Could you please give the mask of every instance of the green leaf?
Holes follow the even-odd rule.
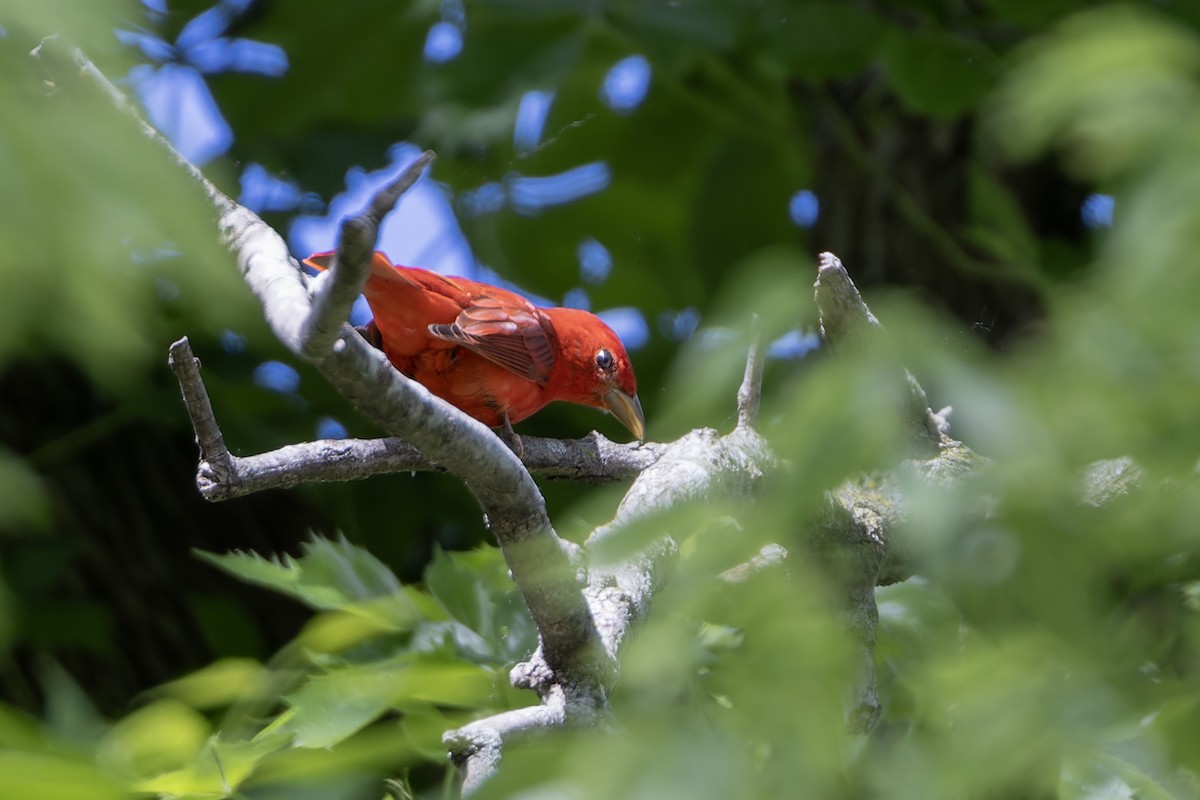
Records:
[[[997,73],[994,55],[979,43],[944,32],[911,32],[893,27],[885,40],[883,51],[884,66],[890,84],[903,101],[912,111],[937,117],[955,117],[973,110],[993,85]]]
[[[1070,12],[1084,8],[1092,4],[1090,0],[985,0],[985,4],[992,8],[1000,18],[1012,23],[1031,27],[1044,25]]]
[[[286,727],[294,733],[296,745],[314,748],[331,747],[352,735],[388,711],[412,703],[474,708],[485,704],[492,693],[494,680],[492,672],[479,666],[462,661],[405,659],[337,669],[313,678],[299,690],[285,698],[292,711]]]
[[[621,25],[628,28],[648,48],[678,56],[681,50],[691,51],[724,52],[732,49],[745,34],[747,21],[747,8],[741,4],[717,0],[618,0],[612,3],[611,16]]]
[[[203,749],[212,731],[209,722],[196,710],[173,699],[160,699],[138,709],[114,724],[97,748],[98,760],[116,774],[131,774],[141,778],[147,778],[180,768],[192,762]]]
[[[259,737],[252,741],[227,742],[214,735],[207,742],[199,754],[188,764],[180,769],[168,771],[139,782],[136,787],[139,792],[147,792],[176,797],[227,797],[252,775],[263,761],[286,745],[287,739],[281,736]]]
[[[30,798],[41,800],[119,800],[129,797],[127,793],[110,778],[83,760],[59,754],[25,752],[14,750],[0,750],[0,775],[4,776],[0,784],[0,800],[26,800]]]
[[[40,478],[25,462],[14,455],[6,448],[0,447],[0,531],[12,530],[31,525],[42,527],[50,521],[50,508],[49,499]]]
[[[350,543],[342,536],[336,541],[317,537],[303,546],[304,554],[297,560],[290,556],[268,559],[257,554],[236,552],[222,555],[197,551],[199,557],[246,582],[270,588],[295,598],[316,610],[356,612],[398,628],[411,627],[422,615],[391,570],[367,551]]]
[[[998,142],[1011,157],[1028,160],[1053,144],[1070,144],[1073,167],[1089,177],[1106,177],[1143,159],[1164,153],[1163,145],[1181,130],[1181,110],[1195,106],[1195,71],[1200,68],[1200,45],[1194,33],[1141,8],[1115,4],[1070,17],[1035,44],[1024,48],[1015,67],[1009,71],[992,108],[992,124]]]
[[[259,661],[247,658],[225,658],[213,662],[182,677],[157,687],[153,692],[178,700],[198,709],[217,708],[230,705],[240,698],[251,694],[262,687],[263,682],[269,678],[269,673]]]
[[[1039,249],[1039,241],[1031,228],[1022,208],[1011,190],[981,165],[976,164],[971,166],[969,173],[969,198],[971,226],[966,233],[978,244],[986,248],[992,256],[1003,263],[1037,264]]]
[[[430,592],[445,608],[452,618],[477,636],[478,640],[451,627],[439,626],[437,633],[448,635],[461,655],[475,659],[486,654],[498,662],[526,656],[536,643],[536,632],[521,597],[508,573],[508,569],[499,550],[494,548],[483,548],[470,552],[447,552],[437,549],[425,575],[425,582]],[[428,629],[427,635],[436,632]]]
[[[91,744],[100,738],[109,727],[108,722],[102,717],[91,699],[68,672],[55,662],[49,662],[44,669],[42,679],[45,696],[45,712],[48,729],[65,742],[80,745]]]
[[[832,0],[818,0],[814,2],[798,3],[782,8],[767,23],[767,36],[771,49],[799,76],[815,80],[849,75],[865,67],[873,57],[886,29],[882,19],[856,5]]]
[[[98,384],[123,397],[145,384],[140,371],[183,328],[196,335],[246,323],[253,303],[214,234],[212,207],[195,181],[172,160],[169,150],[148,138],[137,123],[74,66],[67,41],[88,44],[100,25],[109,44],[129,4],[6,3],[0,49],[0,105],[12,121],[0,130],[0,240],[22,243],[0,254],[0,280],[12,288],[0,294],[0,369],[15,358],[55,354],[65,356]],[[125,75],[133,64],[128,58],[103,60],[112,45],[93,42],[92,54],[109,75]],[[36,60],[28,54],[41,36],[62,33]],[[27,476],[15,475],[21,482],[12,489],[32,485]],[[65,324],[46,324],[50,313]]]

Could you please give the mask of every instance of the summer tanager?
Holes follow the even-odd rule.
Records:
[[[576,309],[537,307],[516,293],[494,286],[416,268],[393,265],[385,254],[375,251],[364,291],[381,348],[398,371],[426,386],[432,393],[493,428],[519,422],[553,401],[565,401],[609,411],[639,440],[645,437],[645,420],[636,391],[636,377],[625,349],[616,334],[594,314]],[[331,266],[334,252],[312,254],[304,263],[321,271]]]

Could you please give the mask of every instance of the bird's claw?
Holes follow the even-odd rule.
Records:
[[[498,437],[509,447],[519,459],[523,459],[524,453],[523,444],[521,438],[513,429],[507,414],[502,414],[502,425],[497,432]]]

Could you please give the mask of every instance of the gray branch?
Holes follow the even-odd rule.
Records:
[[[667,580],[678,548],[672,535],[665,533],[632,558],[610,558],[606,550],[632,523],[689,502],[710,502],[717,496],[749,498],[767,472],[775,467],[775,459],[766,442],[747,421],[725,437],[710,429],[695,430],[665,447],[657,460],[638,475],[621,502],[612,521],[592,531],[583,548],[592,561],[585,592],[604,650],[579,653],[594,665],[599,658],[609,671],[599,686],[578,682],[576,670],[553,667],[540,647],[527,662],[516,665],[509,676],[515,686],[537,690],[546,704],[549,697],[564,717],[552,716],[552,727],[594,725],[608,718],[607,696],[616,679],[620,653],[631,631],[648,616],[653,596]],[[465,776],[464,793],[479,785],[473,777],[493,772],[503,747],[513,739],[503,713],[445,733],[443,740]],[[760,373],[752,350],[739,399],[758,397]],[[778,551],[763,556],[762,562],[783,557]],[[594,667],[589,664],[583,675],[594,677]],[[738,414],[744,422],[754,415]]]
[[[315,311],[306,278],[281,237],[260,218],[219,191],[199,170],[182,158],[158,132],[139,118],[144,134],[192,176],[216,209],[221,241],[235,258],[244,280],[260,302],[268,325],[292,352],[311,361],[359,412],[393,435],[399,436],[464,482],[483,507],[486,523],[499,543],[513,577],[538,628],[547,661],[555,667],[600,644],[583,592],[584,584],[576,563],[577,547],[559,538],[550,523],[539,488],[513,452],[486,427],[397,372],[382,354],[340,320],[340,333],[330,336],[333,312],[344,307],[346,286],[365,275],[380,221],[429,161],[422,158],[400,179],[377,194],[366,212],[348,224],[355,242],[339,250],[339,267],[346,272]],[[137,117],[134,107],[77,49],[70,52],[82,78],[113,101],[121,111]],[[34,55],[44,57],[45,43]]]
[[[466,795],[477,789],[497,771],[503,752],[504,745],[518,742],[522,738],[566,727],[570,718],[579,714],[568,714],[568,702],[563,691],[557,690],[547,694],[542,704],[508,711],[477,721],[445,734],[442,741],[450,748],[452,760],[459,769],[463,779],[462,793]]]
[[[749,350],[743,379],[737,394],[738,428],[750,428],[757,424],[761,398],[763,364],[759,351],[761,344],[761,337],[756,329]],[[755,327],[757,329],[757,319],[754,319]]]
[[[880,714],[873,657],[878,619],[874,587],[903,580],[911,574],[903,545],[895,535],[905,518],[905,502],[896,479],[892,474],[878,474],[851,481],[829,492],[810,536],[815,554],[828,568],[842,597],[844,617],[860,648],[856,677],[850,689],[846,714],[848,730],[865,733],[873,728]],[[833,253],[821,253],[814,297],[819,311],[822,340],[839,356],[853,354],[884,330],[868,307],[839,259]],[[908,385],[912,439],[922,457],[906,464],[929,483],[945,485],[957,482],[980,461],[969,448],[949,436],[948,410],[933,412],[921,385],[898,363]]]
[[[399,374],[384,357],[345,323],[346,311],[366,276],[380,221],[425,168],[433,155],[425,154],[402,177],[377,195],[365,213],[345,223],[335,264],[313,289],[278,235],[258,217],[220,192],[143,121],[143,130],[196,180],[217,211],[220,234],[276,335],[293,352],[311,361],[363,415],[399,439],[309,443],[241,459],[227,452],[186,339],[172,345],[170,357],[194,425],[201,454],[200,487],[211,500],[311,480],[347,479],[396,470],[443,469],[459,477],[478,499],[540,633],[540,644],[529,660],[511,670],[512,683],[538,691],[540,705],[487,717],[446,733],[444,738],[470,792],[495,772],[506,744],[551,730],[602,723],[608,717],[608,695],[616,679],[620,653],[631,631],[648,615],[654,594],[668,578],[678,546],[668,529],[632,558],[612,557],[622,533],[633,523],[685,503],[752,496],[765,473],[778,467],[770,448],[754,428],[759,406],[761,366],[756,347],[751,350],[738,400],[738,426],[724,437],[709,429],[694,431],[671,444],[618,446],[596,435],[576,442],[524,439],[526,465],[487,428]],[[874,587],[907,576],[907,564],[893,534],[904,517],[904,502],[893,476],[876,474],[828,492],[825,507],[809,530],[813,549],[843,591],[847,621],[861,643],[860,669],[848,702],[848,725],[852,730],[868,731],[880,713],[871,655],[877,622]],[[555,534],[530,468],[551,476],[601,481],[637,474],[611,522],[594,530],[581,549]],[[822,255],[815,294],[824,341],[835,353],[846,354],[882,330],[836,256]],[[977,456],[949,436],[945,413],[933,413],[919,384],[909,374],[915,437],[927,449],[908,466],[933,483],[952,483],[974,467]],[[79,52],[72,51],[78,72],[135,118],[135,109]],[[787,556],[774,546],[720,577],[724,581],[746,580]]]
[[[212,502],[228,500],[270,489],[290,487],[305,483],[347,481],[400,472],[446,471],[443,467],[424,456],[417,448],[400,438],[321,440],[290,445],[265,453],[248,456],[234,456],[226,447],[218,425],[196,359],[186,337],[171,345],[168,360],[179,382],[202,455],[196,481],[202,497]],[[667,446],[656,443],[616,443],[595,432],[575,441],[524,436],[522,462],[530,471],[548,478],[598,484],[633,478],[659,458]]]
[[[301,333],[302,350],[307,357],[314,358],[328,351],[341,334],[353,304],[360,293],[369,270],[379,227],[383,219],[408,189],[412,187],[435,158],[433,151],[427,150],[395,180],[386,186],[374,197],[366,210],[359,216],[346,219],[342,224],[337,253],[333,265],[314,282],[312,308],[305,320]]]

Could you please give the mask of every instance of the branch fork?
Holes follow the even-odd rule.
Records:
[[[434,159],[428,151],[376,196],[362,214],[343,223],[335,264],[319,281],[306,279],[281,237],[252,212],[223,194],[139,117],[144,134],[198,182],[217,212],[220,235],[278,338],[295,354],[310,361],[362,414],[392,436],[384,439],[311,442],[243,458],[232,455],[225,445],[187,338],[172,344],[169,357],[194,426],[201,459],[196,482],[205,498],[219,500],[304,481],[352,479],[386,471],[432,469],[454,473],[476,496],[539,632],[540,644],[529,660],[511,670],[513,684],[537,690],[541,704],[480,719],[445,734],[444,739],[470,793],[496,771],[505,747],[524,738],[567,727],[602,724],[609,716],[608,701],[625,641],[648,612],[654,595],[667,579],[678,545],[666,535],[634,557],[615,564],[587,563],[619,531],[637,519],[717,491],[750,496],[776,463],[770,447],[756,430],[762,371],[757,344],[751,348],[738,398],[737,426],[727,435],[699,429],[670,444],[617,445],[596,434],[574,442],[523,438],[525,464],[490,430],[397,372],[382,353],[355,333],[345,320],[367,274],[380,222]],[[840,565],[848,624],[860,637],[863,658],[848,706],[847,721],[852,730],[869,731],[879,713],[871,655],[877,619],[873,591],[877,583],[901,579],[906,573],[891,537],[904,512],[887,481],[861,481],[828,492],[825,512],[812,526],[813,552]],[[555,533],[531,471],[552,477],[601,481],[635,478],[610,523],[597,528],[580,548]],[[815,291],[824,341],[835,351],[843,351],[861,336],[879,335],[880,327],[835,255],[823,253]],[[973,468],[974,454],[949,437],[944,413],[932,412],[918,383],[910,377],[916,426],[930,451],[917,465],[929,480],[951,481]],[[80,76],[135,119],[134,106],[76,49],[71,56]],[[781,562],[787,552],[775,545],[720,577],[722,581],[739,582]]]

